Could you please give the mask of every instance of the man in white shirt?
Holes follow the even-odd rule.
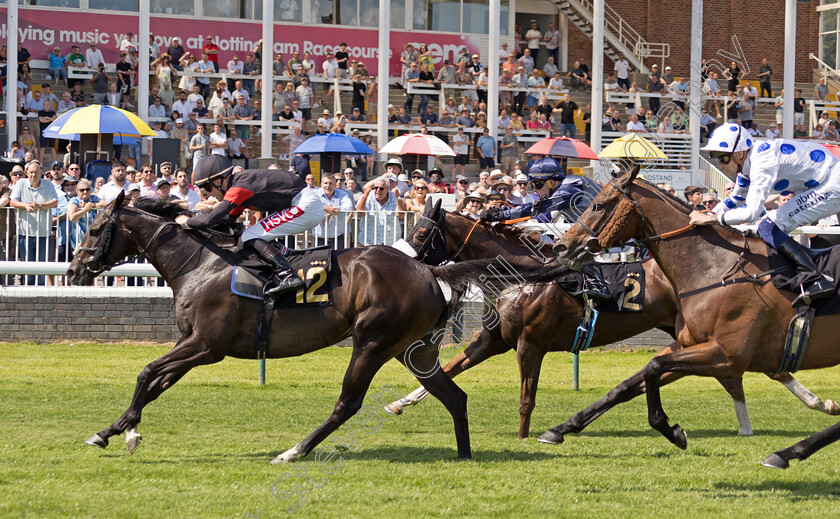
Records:
[[[554,63],[556,64],[559,58],[559,46],[561,35],[559,31],[555,27],[554,23],[549,23],[548,28],[544,36],[544,40],[546,43],[546,48],[548,56],[552,58]]]
[[[604,85],[605,92],[620,92],[621,90],[614,71],[609,73]]]
[[[781,138],[781,133],[780,131],[775,123],[771,123],[769,128],[765,131],[765,137],[768,139],[776,139]]]
[[[187,117],[190,112],[194,109],[194,105],[190,102],[185,91],[181,91],[179,94],[179,98],[173,103],[172,108],[173,111],[177,111],[183,117]]]
[[[132,51],[136,52],[139,46],[133,40],[133,35],[130,31],[124,36],[119,45],[120,52],[129,55]]]
[[[559,71],[554,74],[554,76],[549,80],[548,87],[550,89],[558,89],[558,90],[563,88],[563,81]]]
[[[316,73],[314,60],[312,60],[309,52],[304,52],[304,59],[302,60],[302,64],[304,68],[304,73],[310,77],[310,79],[314,78]]]
[[[542,38],[542,33],[538,29],[536,20],[531,20],[530,25],[530,29],[526,32],[525,37],[527,47],[530,51],[531,56],[536,63],[539,52],[540,41]]]
[[[215,68],[212,62],[208,60],[208,56],[206,53],[202,53],[201,58],[198,62],[199,68],[199,72],[204,73],[215,73]],[[199,86],[202,96],[206,97],[209,93],[209,83],[210,79],[206,77],[196,77],[196,85]]]
[[[499,51],[499,58],[500,64],[506,61],[507,61],[508,57],[510,56],[511,52],[508,48],[508,43],[504,41],[501,45],[501,49]]]
[[[126,181],[126,170],[125,165],[120,162],[116,162],[112,167],[111,172],[111,180],[100,188],[98,195],[100,199],[108,203],[115,199],[121,191],[127,192],[128,184]]]
[[[645,133],[645,126],[639,120],[638,116],[636,114],[632,114],[630,120],[627,124],[627,132],[638,133]]]
[[[329,110],[324,109],[322,117],[318,119],[317,124],[318,129],[320,134],[328,133],[334,121],[330,116]]]
[[[98,69],[99,64],[105,64],[104,58],[102,52],[96,46],[96,42],[90,43],[90,48],[86,52],[86,61],[87,67],[94,70]]]
[[[617,78],[618,84],[622,91],[626,92],[630,89],[629,72],[630,68],[629,63],[624,56],[623,53],[619,53],[619,58],[614,65],[614,71]]]
[[[212,132],[209,137],[211,150],[211,154],[226,155],[227,145],[227,137],[221,130],[221,126],[218,124],[214,124]]]
[[[354,200],[346,191],[336,188],[336,180],[333,174],[322,174],[321,185],[316,191],[324,207],[325,217],[324,222],[314,229],[313,234],[317,239],[316,247],[325,245],[335,247],[337,240],[339,248],[345,246],[343,239],[346,232],[347,222],[347,213],[354,210]],[[341,212],[346,212],[342,216]]]
[[[176,186],[169,194],[179,199],[187,201],[190,211],[194,210],[195,204],[201,200],[200,195],[194,190],[190,188],[189,181],[189,175],[183,168],[178,168],[175,178]]]

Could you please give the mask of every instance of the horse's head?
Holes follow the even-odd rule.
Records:
[[[137,254],[136,242],[129,237],[128,233],[119,232],[119,215],[121,208],[129,202],[122,191],[118,197],[99,213],[90,226],[82,242],[77,248],[75,256],[67,271],[68,278],[73,285],[91,285],[97,275],[109,269],[125,257]]]
[[[637,203],[633,201],[629,194],[629,190],[639,171],[638,165],[629,171],[606,184],[588,208],[567,232],[555,242],[554,250],[561,262],[565,262],[572,268],[578,269],[593,256],[605,249],[639,236],[644,226],[644,217]]]
[[[407,237],[407,241],[417,253],[417,258],[424,263],[432,265],[439,265],[447,259],[445,228],[446,212],[441,207],[441,200],[437,200],[434,204],[427,202],[420,220]]]

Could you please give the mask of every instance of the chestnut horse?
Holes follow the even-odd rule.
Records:
[[[670,350],[652,359],[645,368],[619,385],[606,396],[562,425],[555,427],[541,436],[543,442],[558,443],[576,417],[584,425],[616,404],[626,401],[646,390],[649,424],[679,448],[686,449],[686,432],[678,425],[671,426],[661,403],[660,386],[687,375],[740,379],[746,371],[770,374],[781,365],[788,324],[795,312],[791,305],[795,294],[778,290],[769,279],[770,266],[765,241],[723,225],[688,227],[690,207],[644,180],[637,179],[637,167],[605,186],[587,210],[554,247],[559,259],[576,269],[600,250],[635,238],[646,244],[679,298],[681,309],[676,325],[678,341]],[[840,349],[836,348],[833,325],[837,316],[818,316],[814,319],[808,347],[800,369],[817,369],[840,364]],[[769,466],[785,466],[789,459],[805,457],[838,434],[836,425],[832,431],[822,433],[805,445],[780,451],[764,460]]]
[[[451,378],[493,356],[515,349],[521,377],[518,438],[528,438],[531,415],[534,408],[542,361],[547,352],[569,351],[573,344],[576,330],[582,318],[583,304],[556,283],[532,285],[505,293],[496,300],[495,313],[499,319],[487,319],[484,327],[468,346],[443,368]],[[501,224],[489,225],[459,214],[442,210],[439,201],[436,205],[428,204],[421,221],[407,238],[421,260],[436,265],[450,258],[462,261],[502,256],[515,266],[534,267],[553,260],[552,252],[522,228]],[[607,345],[636,335],[652,328],[659,328],[675,337],[674,326],[678,312],[678,304],[670,283],[653,260],[642,263],[645,273],[644,302],[641,312],[602,311],[593,335],[591,346]],[[830,414],[840,414],[840,408],[830,400],[823,402],[788,374],[767,375],[781,383],[811,408]],[[741,379],[718,379],[732,397],[739,423],[739,435],[752,435]],[[388,405],[387,410],[400,414],[404,407],[417,404],[429,394],[421,387],[405,397]],[[552,258],[546,259],[543,253],[548,253]]]
[[[432,340],[420,343],[433,329],[445,327],[449,309],[437,280],[443,280],[453,289],[453,301],[481,276],[487,274],[488,261],[429,268],[390,247],[376,246],[337,252],[333,271],[328,282],[334,303],[276,308],[266,358],[294,357],[320,349],[352,336],[353,348],[339,398],[331,415],[308,437],[274,459],[273,463],[287,462],[306,455],[359,410],[372,379],[384,363],[394,357],[418,370],[430,392],[441,400],[454,419],[458,458],[471,456],[466,408],[466,394],[436,367],[438,351]],[[183,335],[175,347],[141,371],[129,409],[111,425],[88,439],[86,443],[105,448],[110,437],[126,431],[126,443],[132,453],[142,440],[137,430],[143,408],[196,366],[216,363],[227,357],[256,358],[256,345],[262,302],[236,296],[229,289],[237,252],[204,232],[183,229],[173,218],[186,212],[177,205],[157,200],[140,199],[131,207],[122,193],[95,218],[66,274],[75,285],[91,285],[96,275],[129,256],[142,254],[172,287],[177,324]]]

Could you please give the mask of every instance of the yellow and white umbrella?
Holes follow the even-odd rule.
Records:
[[[661,159],[668,159],[667,155],[659,148],[649,140],[636,133],[628,133],[612,142],[598,154],[599,158],[618,159],[634,159],[642,161]]]

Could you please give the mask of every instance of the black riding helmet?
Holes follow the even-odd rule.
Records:
[[[229,159],[223,155],[213,154],[204,157],[199,161],[194,170],[193,175],[193,184],[200,188],[205,187],[213,180],[217,178],[224,178],[230,175],[234,167]]]

